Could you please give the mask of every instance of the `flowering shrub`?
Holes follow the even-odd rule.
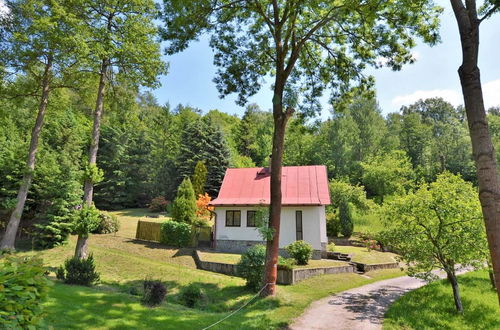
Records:
[[[368,251],[375,250],[380,250],[380,245],[376,240],[372,239],[367,239],[363,240],[363,242],[366,247]]]

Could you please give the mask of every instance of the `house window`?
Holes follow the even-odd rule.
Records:
[[[226,227],[240,227],[241,221],[241,211],[237,210],[229,210],[227,211],[226,212]]]
[[[247,211],[247,227],[256,227],[256,211]]]
[[[296,240],[303,240],[303,234],[302,217],[302,211],[296,211]]]

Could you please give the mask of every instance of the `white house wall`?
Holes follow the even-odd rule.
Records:
[[[280,238],[279,247],[282,248],[296,240],[296,211],[302,211],[303,240],[310,243],[315,250],[322,250],[327,242],[326,229],[325,206],[303,206],[291,207],[287,206],[282,208],[280,231]],[[215,207],[215,213],[217,214],[216,225],[216,237],[217,241],[231,241],[235,240],[242,241],[263,241],[256,227],[247,227],[247,211],[252,210],[257,210],[257,207]],[[226,227],[226,210],[237,210],[241,211],[241,222],[240,227]]]

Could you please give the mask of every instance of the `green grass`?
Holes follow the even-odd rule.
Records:
[[[222,263],[233,264],[237,264],[241,258],[241,254],[222,253],[209,251],[199,251],[199,255],[201,260],[205,261]],[[336,267],[345,266],[349,264],[345,262],[332,260],[323,259],[321,260],[309,260],[308,265],[295,265],[294,268],[307,268],[330,267]]]
[[[478,271],[459,276],[459,282],[464,310],[464,314],[460,315],[456,313],[453,300],[452,288],[446,280],[433,283],[404,295],[393,304],[385,315],[384,328],[389,330],[398,329],[494,329],[500,329],[500,311],[496,294],[491,288],[487,271]]]
[[[381,252],[373,250],[369,251],[366,247],[346,246],[342,246],[338,245],[340,246],[335,246],[334,251],[353,255],[352,256],[352,261],[366,264],[385,263],[394,262],[396,254],[388,252]]]
[[[150,212],[149,209],[144,208],[142,209],[126,209],[118,211],[114,211],[108,212],[115,215],[120,219],[121,226],[116,235],[129,238],[135,238],[136,231],[137,225],[138,220],[144,220],[154,222],[162,222],[171,218],[166,215],[155,212]]]
[[[210,324],[223,317],[253,297],[254,293],[245,288],[245,281],[240,278],[196,269],[190,250],[168,248],[159,244],[134,240],[135,229],[132,224],[145,215],[148,210],[124,210],[116,213],[122,223],[122,229],[115,235],[91,235],[89,242],[89,249],[94,255],[102,283],[93,289],[76,286],[68,286],[57,282],[49,294],[49,300],[45,303],[46,323],[56,329],[74,328],[78,329],[139,328],[149,329],[164,328],[201,328]],[[341,274],[325,275],[305,280],[293,286],[279,286],[276,298],[257,299],[243,310],[223,323],[218,329],[227,328],[248,328],[253,329],[282,327],[296,317],[313,301],[337,292],[379,280],[403,275],[398,269],[370,272],[371,279],[355,274]],[[163,280],[167,287],[167,300],[161,307],[149,308],[140,305],[139,297],[129,294],[133,288],[141,290],[143,280],[147,277]],[[19,252],[24,255],[38,254],[53,271],[74,253],[76,237],[72,236],[66,245],[38,252]],[[206,293],[206,300],[196,309],[188,309],[179,304],[178,294],[179,289],[191,283],[198,283]]]
[[[354,211],[353,214],[354,232],[359,233],[367,233],[374,234],[379,232],[383,230],[384,226],[381,221],[376,211],[371,211],[371,213],[364,214],[359,212]]]

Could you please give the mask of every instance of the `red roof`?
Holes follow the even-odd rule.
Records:
[[[260,204],[269,205],[270,201],[270,175],[266,168],[247,168],[227,169],[218,197],[209,204],[217,206],[232,205],[258,205]],[[330,205],[330,199],[326,167],[324,166],[291,166],[282,168],[282,205]]]

